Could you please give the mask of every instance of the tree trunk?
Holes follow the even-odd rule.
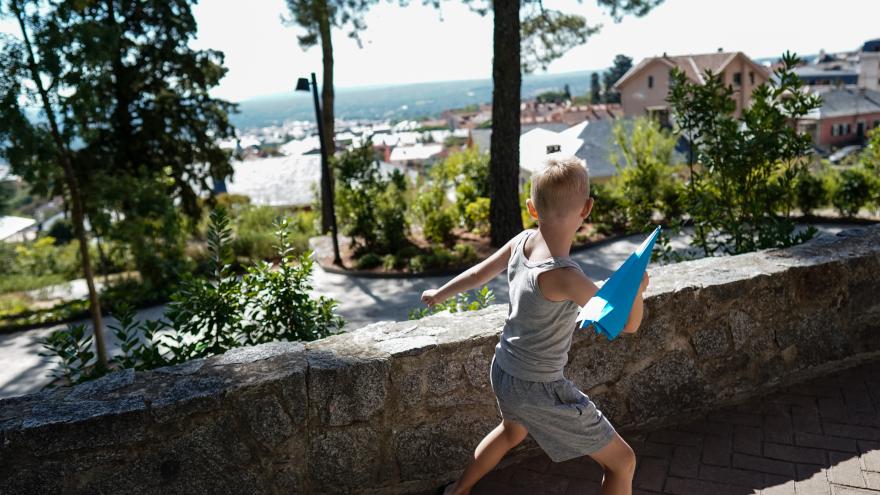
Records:
[[[521,60],[520,1],[494,1],[494,10],[492,130],[490,148],[490,233],[492,246],[500,247],[522,230],[522,223],[519,201],[519,161],[521,74]]]
[[[329,12],[326,0],[322,0],[320,7],[319,28],[323,61],[322,94],[322,115],[324,139],[328,157],[333,157],[335,153],[334,79],[333,75],[334,63]],[[332,202],[327,198],[322,198],[322,231],[327,233],[332,227]],[[332,166],[327,171],[328,177],[322,177],[322,181],[329,181],[329,188],[334,188]]]
[[[79,243],[83,272],[86,279],[88,288],[95,346],[98,359],[97,367],[106,370],[108,361],[104,339],[100,304],[94,283],[94,279],[88,251],[88,241],[84,224],[84,210],[82,197],[70,154],[68,149],[61,136],[54,112],[40,74],[24,21],[23,14],[18,3],[14,1],[11,4],[12,10],[17,19],[28,55],[29,69],[34,83],[37,87],[46,116],[50,126],[52,137],[57,149],[58,158],[64,172],[65,180],[70,197],[73,224],[75,235]]]

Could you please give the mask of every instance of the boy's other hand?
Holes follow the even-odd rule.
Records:
[[[649,284],[649,276],[647,272],[647,270],[643,275],[643,276],[639,290],[640,292],[644,292],[647,288]]]
[[[440,290],[434,289],[430,289],[423,292],[420,300],[430,307],[440,303],[443,301],[438,296]]]

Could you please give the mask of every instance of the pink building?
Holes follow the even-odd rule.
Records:
[[[614,88],[620,92],[623,111],[626,116],[655,115],[664,123],[668,118],[668,105],[666,101],[670,86],[672,69],[678,67],[691,81],[703,83],[705,71],[709,70],[716,74],[721,74],[722,80],[733,88],[737,106],[736,115],[750,103],[752,89],[768,80],[769,70],[753,61],[741,52],[721,52],[717,53],[676,56],[666,55],[644,59],[625,74],[615,83]]]
[[[815,144],[819,147],[828,150],[832,148],[852,144],[862,144],[867,131],[880,126],[880,92],[862,88],[828,88],[817,92],[822,98],[822,106],[798,121],[798,129],[811,135]]]

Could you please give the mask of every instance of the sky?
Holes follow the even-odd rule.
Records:
[[[726,51],[742,51],[754,58],[777,56],[786,50],[806,54],[857,49],[867,39],[880,38],[880,0],[667,0],[642,18],[628,17],[615,24],[593,0],[544,0],[545,7],[585,15],[589,24],[602,24],[602,30],[549,66],[548,73],[606,69],[618,52],[633,57],[636,62],[647,56],[712,52],[720,48]],[[491,78],[492,44],[492,19],[470,11],[460,0],[445,0],[440,11],[422,5],[421,0],[410,0],[410,6],[400,7],[398,1],[381,0],[365,15],[367,29],[361,33],[362,48],[342,30],[333,30],[336,88],[469,79]],[[304,50],[297,43],[298,28],[284,25],[280,19],[287,14],[285,0],[202,0],[192,8],[199,27],[193,47],[224,51],[228,73],[212,95],[235,101],[292,91],[298,78],[315,71],[321,80],[321,51],[317,46]],[[12,23],[0,21],[0,31],[10,30]]]

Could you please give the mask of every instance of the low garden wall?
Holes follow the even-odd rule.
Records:
[[[121,372],[78,386],[0,401],[0,493],[403,493],[424,491],[452,478],[463,468],[478,440],[499,421],[488,379],[488,367],[507,307],[497,306],[478,312],[430,317],[416,322],[384,322],[308,344],[278,343],[239,349],[212,358],[149,372]],[[652,269],[644,322],[639,333],[609,342],[578,331],[566,373],[590,394],[616,425],[631,428],[672,421],[770,390],[778,385],[878,356],[880,349],[880,225],[821,237],[794,248],[688,262]],[[520,452],[536,448],[528,441]]]

